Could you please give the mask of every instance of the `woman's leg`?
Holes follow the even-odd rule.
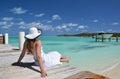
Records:
[[[69,62],[69,58],[63,56],[60,58],[60,62]]]

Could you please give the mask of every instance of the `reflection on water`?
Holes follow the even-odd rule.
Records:
[[[83,46],[78,46],[70,48],[67,49],[77,51],[81,51],[85,50],[83,51],[88,50],[92,50],[98,48],[108,47],[104,45],[105,46],[93,46],[85,45],[81,45]]]

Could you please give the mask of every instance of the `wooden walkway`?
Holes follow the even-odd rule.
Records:
[[[0,53],[4,53],[8,52],[6,53],[11,52],[16,52],[20,51],[18,47],[13,46],[9,44],[0,44]]]
[[[20,54],[20,51],[8,52],[10,49],[9,47],[9,50],[8,51],[4,53],[4,52],[2,53],[1,51],[0,56],[0,79],[43,79],[40,76],[40,70],[38,66],[36,66],[31,62],[35,61],[33,60],[33,56],[29,55],[26,55],[23,60],[22,63],[21,63],[17,66],[13,66],[12,63],[16,62]],[[45,68],[48,75],[45,79],[63,79],[72,75],[80,72],[80,70],[78,68],[70,66],[69,64],[63,64],[61,65],[57,65],[53,67]],[[6,47],[2,47],[5,48],[1,50],[3,51]],[[7,49],[9,46],[10,45],[7,45]],[[14,49],[11,46],[10,46],[12,49]]]
[[[12,50],[17,48],[16,47],[9,45],[0,45],[0,79],[109,79],[102,76],[100,76],[96,75],[99,77],[103,77],[101,78],[93,78],[95,74],[87,71],[86,73],[86,71],[82,71],[79,69],[75,67],[71,66],[68,64],[57,65],[53,67],[45,68],[48,75],[47,77],[43,78],[41,78],[40,70],[39,67],[34,65],[33,62],[34,62],[33,57],[32,55],[27,55],[23,58],[22,63],[18,64],[20,65],[14,66],[13,67],[12,63],[16,62],[20,54],[20,51],[19,50],[15,51]],[[5,51],[7,52],[3,52],[4,51]],[[6,50],[7,48],[7,51]]]

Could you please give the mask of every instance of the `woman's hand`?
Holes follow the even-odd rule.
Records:
[[[45,71],[41,71],[41,77],[43,77],[47,76],[47,73]]]
[[[15,62],[11,64],[14,66],[16,66],[20,64],[20,62]]]

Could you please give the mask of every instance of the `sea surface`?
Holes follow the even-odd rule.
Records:
[[[82,70],[91,71],[97,73],[101,73],[113,68],[119,64],[120,58],[120,39],[117,43],[115,39],[111,40],[111,42],[110,43],[107,39],[105,42],[98,41],[100,42],[95,42],[95,39],[90,37],[72,37],[56,36],[40,36],[39,38],[42,42],[42,46],[45,53],[47,53],[53,51],[57,51],[61,53],[61,54],[70,58],[70,62],[68,64],[72,65],[73,66],[77,67]],[[15,46],[18,46],[19,48],[19,38],[16,36],[10,36],[9,39],[9,43]]]

